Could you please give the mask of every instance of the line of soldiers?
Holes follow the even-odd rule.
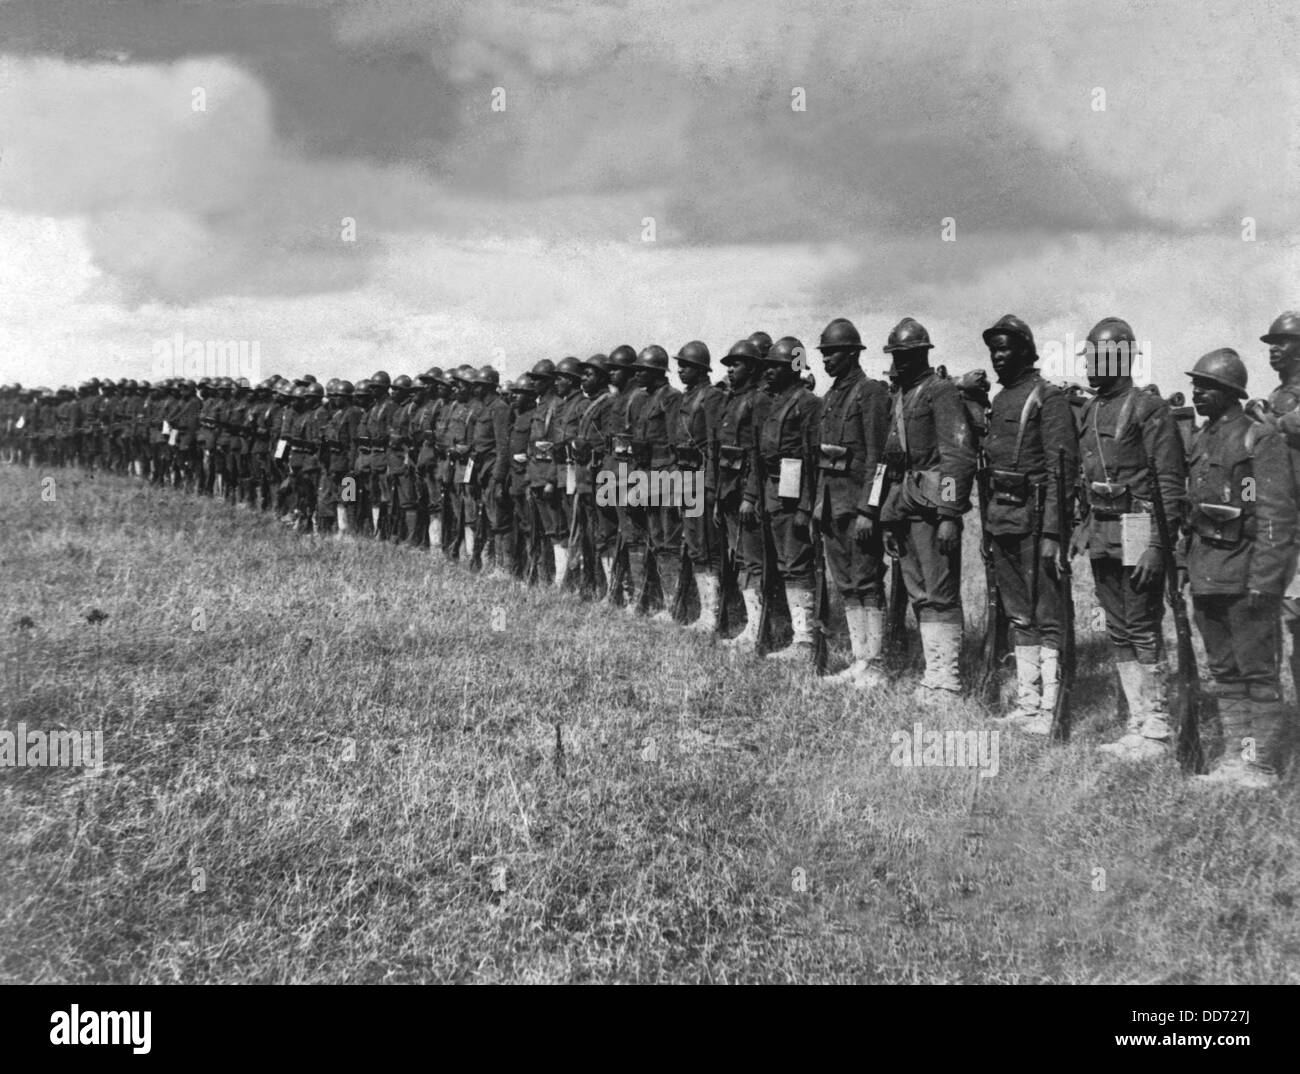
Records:
[[[1291,671],[1300,691],[1300,586],[1295,582],[1300,494],[1300,313],[1286,312],[1262,336],[1281,383],[1269,399],[1248,404],[1246,367],[1231,349],[1209,351],[1190,370],[1193,407],[1133,382],[1137,337],[1122,318],[1105,317],[1088,333],[1089,388],[1052,385],[1039,374],[1033,332],[1021,318],[1007,314],[982,333],[999,392],[981,369],[954,381],[932,363],[926,327],[907,316],[887,336],[888,384],[864,373],[859,330],[843,317],[828,323],[816,346],[832,384],[822,398],[814,394],[803,342],[757,332],[728,349],[725,381],[715,385],[709,347],[691,340],[672,357],[659,345],[538,363],[505,385],[490,366],[321,384],[314,379],[89,381],[78,390],[0,388],[1,453],[9,463],[115,471],[276,513],[298,531],[403,542],[534,584],[549,584],[709,634],[726,634],[742,603],[744,627],[726,643],[823,670],[831,585],[843,604],[852,658],[830,681],[866,691],[891,681],[885,607],[910,605],[919,628],[925,670],[912,696],[920,705],[943,707],[962,693],[962,523],[976,499],[988,589],[1015,668],[1014,700],[996,722],[1034,735],[1050,732],[1074,639],[1066,581],[1071,558],[1086,553],[1113,652],[1124,720],[1121,736],[1097,747],[1112,758],[1144,762],[1169,755],[1168,670],[1162,629],[1165,606],[1189,586],[1226,744],[1208,782],[1255,788],[1276,783],[1289,716],[1280,699],[1281,615],[1293,639]],[[779,605],[788,609],[792,641],[776,648],[769,621]],[[1151,517],[1157,504],[1179,541],[1170,549]],[[668,382],[674,362],[681,390]]]

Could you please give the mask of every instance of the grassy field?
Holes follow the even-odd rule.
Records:
[[[1066,748],[1004,732],[996,777],[982,779],[974,768],[904,768],[890,764],[894,730],[981,728],[984,718],[973,703],[919,716],[909,708],[910,678],[865,698],[663,625],[479,577],[422,552],[296,537],[268,518],[114,476],[92,480],[56,471],[55,502],[43,502],[38,471],[0,468],[5,727],[102,729],[107,765],[98,776],[60,767],[0,769],[0,980],[34,982],[1300,982],[1300,813],[1295,782],[1256,796],[1191,787],[1171,764],[1137,770],[1106,763],[1093,747],[1112,733],[1112,684],[1081,579],[1078,587],[1083,643],[1076,736]],[[981,616],[973,533],[968,532],[970,613]]]

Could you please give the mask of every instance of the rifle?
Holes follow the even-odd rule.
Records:
[[[623,531],[622,520],[620,519],[619,531],[616,540],[610,577],[606,580],[611,602],[617,607],[625,607],[627,599],[627,582],[630,571],[630,557]]]
[[[579,526],[582,561],[582,575],[581,588],[585,599],[591,600],[595,598],[599,588],[598,581],[599,559],[597,551],[594,530],[597,518],[596,513],[587,498],[587,494],[580,492],[575,495],[574,515],[580,515],[581,520]]]
[[[813,556],[814,578],[814,605],[812,613],[813,633],[813,647],[812,660],[815,673],[820,676],[825,674],[828,658],[828,645],[830,602],[828,576],[824,555],[824,544],[822,529],[828,515],[827,506],[828,491],[824,490],[818,513],[810,522]]]
[[[1205,766],[1199,727],[1202,700],[1199,677],[1186,607],[1179,585],[1175,552],[1154,455],[1148,455],[1147,466],[1152,488],[1152,506],[1158,531],[1164,550],[1166,597],[1173,615],[1177,642],[1177,672],[1172,681],[1169,696],[1170,715],[1176,727],[1176,756],[1183,772],[1201,772]]]
[[[736,575],[736,563],[734,551],[726,537],[725,528],[722,537],[724,547],[720,550],[719,561],[718,603],[714,627],[715,633],[721,636],[725,635],[730,625],[729,604],[731,592],[735,585]],[[709,532],[717,534],[711,522]]]
[[[1058,666],[1058,691],[1052,715],[1051,740],[1063,743],[1069,740],[1071,725],[1070,696],[1075,682],[1075,657],[1074,612],[1069,546],[1073,520],[1067,490],[1065,448],[1059,448],[1055,479],[1060,520],[1059,533],[1062,551],[1062,564],[1057,576],[1058,597],[1061,609],[1061,642]]]
[[[657,554],[654,549],[649,529],[647,526],[642,582],[637,598],[636,608],[640,614],[645,615],[663,606],[664,597],[661,578],[657,562]]]
[[[774,602],[774,584],[778,574],[775,547],[766,506],[765,472],[761,456],[757,456],[757,472],[759,492],[756,506],[763,544],[763,556],[761,568],[761,610],[756,649],[759,656],[764,655],[772,648],[772,633],[771,612]]]
[[[1008,621],[1001,601],[993,555],[991,537],[988,532],[987,519],[990,494],[987,458],[981,450],[978,474],[978,483],[981,529],[981,553],[984,565],[986,585],[986,616],[985,631],[981,652],[981,667],[976,694],[988,706],[994,706],[1000,697],[1002,664],[1008,651]]]
[[[471,558],[470,569],[474,571],[481,571],[483,562],[483,554],[489,528],[487,518],[486,497],[490,492],[488,488],[483,488],[477,500],[478,505],[473,528],[475,539],[473,552]]]
[[[884,644],[884,653],[887,665],[891,668],[897,670],[905,663],[908,651],[908,641],[906,631],[906,617],[908,602],[902,568],[901,558],[891,557],[890,574],[890,589],[888,599]]]

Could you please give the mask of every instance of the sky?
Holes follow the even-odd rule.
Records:
[[[1300,307],[1300,12],[1289,2],[1203,3],[981,0],[966,3],[691,0],[336,0],[77,0],[0,0],[0,381],[54,386],[95,376],[150,378],[174,339],[255,344],[257,375],[363,376],[487,362],[511,376],[541,359],[703,339],[716,357],[756,328],[814,343],[831,318],[849,316],[863,333],[867,371],[882,375],[887,332],[904,315],[920,319],[936,342],[932,360],[958,371],[989,365],[980,332],[1008,311],[1026,319],[1048,355],[1064,352],[1103,316],[1125,316],[1143,342],[1155,381],[1175,391],[1199,354],[1227,345],[1243,353],[1256,396],[1272,384],[1260,335],[1281,310]]]

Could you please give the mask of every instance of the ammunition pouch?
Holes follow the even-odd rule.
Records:
[[[677,466],[689,470],[696,470],[704,467],[704,455],[700,449],[691,444],[680,444],[673,447],[674,461]]]
[[[740,446],[726,445],[719,445],[719,467],[724,470],[736,472],[744,470],[746,455],[746,449]]]
[[[849,448],[843,446],[830,444],[820,444],[819,451],[818,468],[823,471],[834,472],[847,472],[851,461],[851,452]]]
[[[999,504],[1019,507],[1027,504],[1030,493],[1030,484],[1028,475],[1016,471],[993,469],[989,471],[989,484],[993,501]]]
[[[1254,535],[1251,516],[1246,515],[1243,508],[1225,504],[1204,503],[1192,505],[1191,523],[1194,534],[1213,547],[1231,547]]]
[[[568,446],[569,457],[572,461],[579,464],[590,464],[593,458],[593,446],[587,442],[579,439],[573,439]]]
[[[1127,486],[1121,483],[1104,481],[1092,481],[1089,485],[1088,501],[1094,516],[1100,519],[1115,519],[1131,510],[1133,499]]]
[[[885,475],[886,481],[891,484],[896,484],[902,481],[907,468],[907,453],[901,450],[885,451],[883,460],[886,468]]]
[[[652,446],[650,441],[642,440],[631,440],[633,462],[639,468],[644,469],[649,468],[652,458]]]
[[[618,435],[610,437],[610,451],[615,456],[627,460],[631,460],[634,455],[634,442],[630,437]]]
[[[549,463],[556,461],[555,456],[555,444],[550,441],[541,440],[533,442],[531,456],[534,461]]]
[[[450,452],[451,457],[462,462],[467,461],[470,457],[470,449],[469,445],[462,443],[457,443],[452,445]]]

